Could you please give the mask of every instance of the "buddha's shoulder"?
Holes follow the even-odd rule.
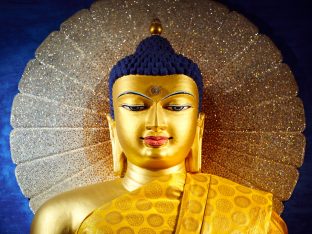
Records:
[[[34,221],[35,225],[40,225],[44,222],[49,226],[47,219],[53,225],[64,226],[64,229],[68,229],[75,230],[82,220],[95,209],[99,206],[110,201],[119,196],[127,192],[123,187],[119,178],[115,180],[109,181],[78,188],[67,192],[62,193],[56,196],[44,203],[36,213]],[[63,217],[60,224],[58,220],[54,220],[53,217]]]
[[[201,173],[197,173],[195,174],[191,174],[191,177],[195,180],[201,182],[208,182],[211,186],[212,187],[217,187],[219,191],[220,189],[221,191],[225,190],[229,190],[232,191],[234,190],[240,193],[245,194],[251,194],[255,193],[260,195],[270,197],[268,198],[272,199],[272,194],[268,192],[256,189],[236,182],[228,179],[226,178],[211,174]]]
[[[64,207],[68,208],[68,206],[73,206],[74,209],[76,206],[81,207],[83,206],[98,205],[98,203],[102,204],[104,202],[109,201],[113,199],[126,191],[123,187],[120,179],[115,179],[117,180],[108,181],[77,188],[60,194],[54,197],[45,203],[41,208],[60,207]]]

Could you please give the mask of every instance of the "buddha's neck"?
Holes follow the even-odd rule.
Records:
[[[162,176],[174,173],[186,173],[184,160],[182,163],[181,163],[175,166],[166,169],[158,170],[150,170],[139,167],[133,164],[128,161],[127,164],[127,170],[124,177],[122,181],[123,186],[129,191],[131,191],[135,190],[145,184]]]

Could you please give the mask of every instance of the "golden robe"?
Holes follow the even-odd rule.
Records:
[[[99,233],[111,234],[115,233],[122,234],[154,234],[158,233],[163,234],[169,234],[173,233],[180,234],[190,233],[221,234],[267,234],[265,233],[274,234],[287,233],[287,227],[283,221],[272,209],[272,194],[243,186],[226,179],[214,175],[200,174],[174,174],[162,177],[145,185],[134,191],[119,197],[95,210],[85,219],[76,233],[79,234],[101,234]]]

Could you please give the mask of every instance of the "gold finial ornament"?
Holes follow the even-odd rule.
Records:
[[[150,27],[150,33],[153,35],[161,35],[162,31],[162,27],[161,22],[158,18],[154,18],[156,19],[153,19]]]

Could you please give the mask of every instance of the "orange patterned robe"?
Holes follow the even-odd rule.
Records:
[[[272,194],[243,186],[226,179],[214,175],[200,174],[174,174],[162,177],[145,185],[134,191],[119,197],[95,210],[85,219],[76,233],[79,234],[97,234],[101,233],[110,234],[116,233],[121,234],[132,234],[136,233],[141,234],[169,234],[173,233],[180,234],[197,234],[201,233],[208,234],[276,234],[287,233],[287,227],[283,221],[272,209]]]

